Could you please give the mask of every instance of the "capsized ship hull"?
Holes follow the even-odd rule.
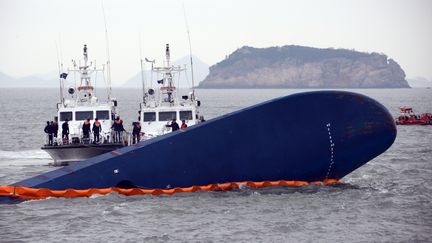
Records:
[[[326,179],[340,179],[385,151],[392,145],[396,136],[396,128],[392,117],[386,108],[376,101],[363,95],[341,91],[317,91],[296,94],[272,100],[225,115],[188,128],[120,149],[13,184],[20,186],[58,190],[70,188],[80,189],[116,187],[171,188],[241,181],[272,181],[283,180],[322,181]]]

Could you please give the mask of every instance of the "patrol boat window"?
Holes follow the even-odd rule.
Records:
[[[192,120],[192,111],[180,111],[180,120]]]
[[[170,112],[159,112],[159,121],[169,121],[175,119],[176,119],[176,112],[174,111]]]
[[[98,110],[100,111],[96,111],[96,117],[100,120],[108,120],[110,119],[109,115],[109,111],[107,110]]]
[[[75,120],[80,121],[82,121],[88,119],[93,120],[93,111],[76,111],[75,116]]]
[[[67,119],[69,121],[73,120],[72,119],[72,112],[60,112],[60,121],[65,121]]]
[[[156,121],[156,113],[154,112],[144,112],[144,114],[143,121],[145,122]]]

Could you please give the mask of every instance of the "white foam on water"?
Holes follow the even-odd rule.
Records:
[[[33,150],[13,151],[6,151],[0,150],[0,158],[1,160],[12,159],[16,160],[35,159],[44,159],[42,160],[50,159],[50,156],[45,152],[41,150]]]
[[[0,164],[1,166],[12,165],[47,165],[48,163],[52,163],[52,160],[50,156],[45,152],[41,150],[34,150],[12,151],[8,151],[0,150]]]

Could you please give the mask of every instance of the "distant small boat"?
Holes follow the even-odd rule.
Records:
[[[70,162],[77,162],[120,148],[126,145],[124,138],[115,140],[111,128],[118,114],[116,109],[117,105],[117,100],[111,97],[111,89],[110,82],[107,82],[107,100],[102,102],[96,97],[95,88],[92,83],[91,78],[93,73],[102,72],[103,74],[104,69],[97,69],[88,59],[87,46],[84,44],[83,53],[84,64],[82,65],[73,61],[74,68],[68,70],[68,74],[60,71],[60,94],[61,102],[57,104],[57,116],[54,118],[57,129],[52,129],[46,136],[46,144],[40,148],[46,152],[54,159],[54,165],[64,165]],[[96,117],[101,128],[101,132],[97,137],[92,134],[83,134],[83,124],[88,119],[90,124],[94,125]],[[80,80],[79,84],[68,88],[67,93],[64,90],[64,83],[70,73],[75,73],[79,75]],[[63,123],[67,123],[69,131],[67,134],[63,132]],[[124,132],[121,136],[128,136]]]
[[[416,115],[411,107],[400,107],[400,111],[401,115],[397,117],[395,121],[397,125],[432,125],[432,113],[424,113],[420,115]]]

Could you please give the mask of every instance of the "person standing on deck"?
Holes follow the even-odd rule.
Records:
[[[55,133],[54,122],[52,121],[50,121],[50,129],[51,141],[51,145],[54,145],[54,141],[53,140]]]
[[[102,131],[100,121],[99,123],[98,118],[95,118],[95,119],[92,130],[94,135],[94,143],[99,143],[100,132]]]
[[[90,128],[90,120],[88,119],[86,119],[83,124],[82,126],[83,138],[83,139],[87,139],[89,138]]]
[[[48,145],[52,145],[53,143],[52,126],[49,121],[47,121],[47,125],[45,126],[44,131],[47,135],[48,133]]]
[[[55,121],[53,123],[53,127],[52,125],[53,129],[54,143],[54,145],[57,145],[57,139],[59,126],[58,128],[58,119],[59,118],[55,117]]]
[[[170,125],[166,125],[166,127],[171,127],[172,131],[173,132],[177,130],[179,130],[179,126],[177,122],[176,123],[176,119],[173,119]]]
[[[62,134],[63,144],[68,144],[69,129],[68,120],[67,118],[64,123],[62,125]]]
[[[186,124],[185,120],[182,120],[181,129],[183,129],[187,128],[187,124]]]
[[[114,142],[116,143],[121,142],[122,138],[122,133],[124,130],[124,128],[122,123],[123,121],[119,118],[121,117],[117,117],[114,122],[114,123],[112,127],[115,133],[114,134]]]
[[[133,144],[138,143],[140,141],[141,137],[141,129],[140,122],[133,122],[133,128],[132,132],[133,138]]]

